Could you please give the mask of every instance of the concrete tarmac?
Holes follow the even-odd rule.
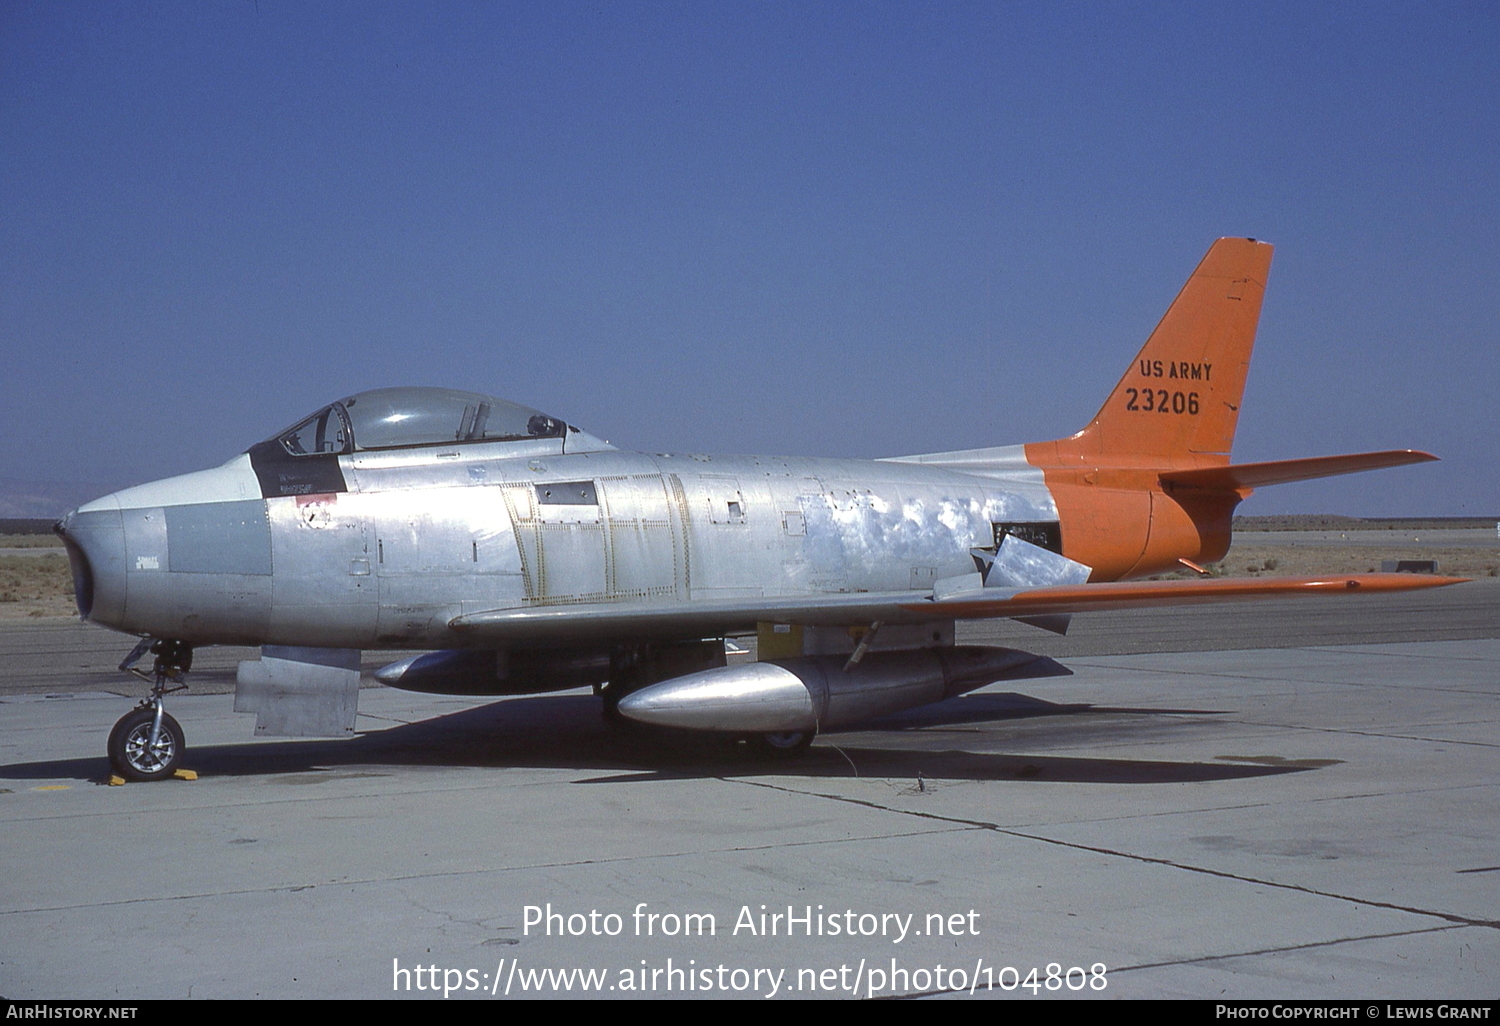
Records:
[[[0,849],[0,995],[10,998],[387,997],[454,999],[589,995],[839,997],[948,992],[1010,998],[1056,997],[1493,999],[1500,988],[1500,585],[1481,581],[1423,594],[1079,617],[1066,639],[1015,624],[969,625],[967,637],[1055,654],[1074,674],[1005,684],[819,741],[803,760],[765,765],[734,746],[606,727],[586,692],[485,701],[363,690],[356,739],[257,741],[224,694],[173,696],[199,780],[105,787],[104,738],[132,701],[112,693],[123,639],[59,621],[0,630]],[[202,676],[222,684],[236,653],[204,653]],[[17,679],[18,667],[53,668],[41,688]]]

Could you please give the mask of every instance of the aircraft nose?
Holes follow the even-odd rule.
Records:
[[[64,542],[70,562],[77,606],[81,617],[108,626],[117,624],[123,619],[126,590],[126,551],[122,515],[117,502],[111,502],[111,495],[72,512],[55,525],[54,529]]]

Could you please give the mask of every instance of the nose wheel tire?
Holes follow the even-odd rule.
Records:
[[[109,758],[114,771],[128,780],[151,781],[171,777],[180,763],[185,746],[182,728],[172,716],[163,713],[156,743],[152,744],[151,739],[156,713],[151,707],[135,709],[119,720],[111,732],[108,743]]]

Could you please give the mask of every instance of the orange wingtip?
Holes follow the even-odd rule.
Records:
[[[903,606],[906,610],[931,612],[939,608],[945,616],[965,619],[1197,604],[1249,601],[1306,596],[1389,593],[1445,586],[1465,582],[1467,578],[1401,573],[1378,573],[1320,577],[1252,578],[1115,582],[1041,588],[1019,592],[1006,599],[972,599]]]

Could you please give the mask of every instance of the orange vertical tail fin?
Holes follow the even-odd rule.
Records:
[[[1110,580],[1171,569],[1180,558],[1207,562],[1222,558],[1229,544],[1232,512],[1242,495],[1230,489],[1168,497],[1161,489],[1161,472],[1227,466],[1271,260],[1272,246],[1252,239],[1222,238],[1210,248],[1093,420],[1072,438],[1026,445],[1027,462],[1042,469],[1059,509],[1064,555],[1094,568],[1093,580]]]
[[[1226,461],[1234,438],[1242,395],[1255,338],[1273,247],[1253,239],[1221,238],[1212,245],[1096,416],[1074,437],[1034,447],[1043,464],[1072,465],[1127,455],[1134,466],[1174,467]]]

